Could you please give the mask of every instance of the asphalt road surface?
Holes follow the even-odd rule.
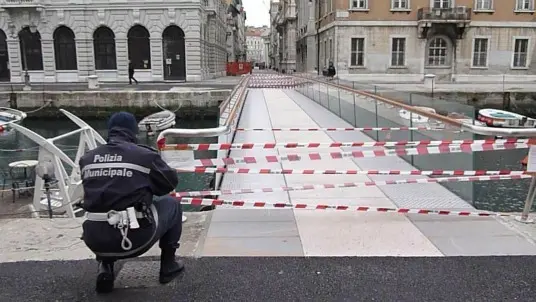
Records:
[[[187,270],[174,284],[163,286],[157,285],[140,288],[118,288],[112,294],[98,296],[94,291],[94,282],[96,266],[94,261],[71,261],[25,262],[0,264],[0,301],[249,301],[462,301],[535,301],[536,293],[535,257],[530,256],[502,257],[458,257],[414,258],[354,257],[296,258],[286,257],[264,258],[257,257],[239,258],[228,258],[214,257],[186,260]],[[146,261],[151,259],[141,258],[135,261]],[[129,265],[135,265],[131,262],[124,265],[123,269]]]

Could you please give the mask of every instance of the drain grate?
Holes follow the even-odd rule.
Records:
[[[163,286],[173,287],[176,282],[171,282],[165,285],[161,285],[158,280],[160,265],[160,261],[130,261],[125,263],[116,278],[115,284],[115,288],[149,288]]]

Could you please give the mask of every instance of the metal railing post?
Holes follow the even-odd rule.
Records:
[[[357,121],[357,117],[356,102],[356,94],[354,93],[352,93],[353,99],[353,103],[354,119],[354,127],[358,127]],[[355,88],[355,82],[352,81],[352,84],[354,90]]]
[[[531,184],[530,184],[528,192],[523,211],[521,215],[522,216],[516,216],[515,219],[516,220],[523,223],[534,223],[534,219],[530,219],[529,214],[535,199],[536,195],[536,177],[533,175],[531,179]]]
[[[338,98],[338,103],[339,113],[339,117],[343,118],[342,117],[341,102],[341,99],[340,88],[337,88]],[[339,86],[340,84],[339,79],[337,79],[337,85]]]

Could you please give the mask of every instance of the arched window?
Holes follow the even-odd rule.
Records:
[[[140,25],[134,25],[128,32],[128,52],[129,60],[135,69],[151,69],[151,59],[150,48],[149,33],[146,28]]]
[[[56,70],[77,70],[77,64],[76,49],[75,36],[72,30],[65,26],[60,26],[55,30],[53,35],[54,43],[55,58]]]
[[[95,63],[95,70],[113,70],[117,69],[116,59],[116,55],[115,36],[112,30],[107,27],[104,26],[97,28],[93,34],[94,53]]]
[[[169,79],[186,80],[186,68],[185,45],[185,36],[184,32],[179,26],[171,25],[164,30],[162,34],[162,42],[164,65],[164,78]]]
[[[32,33],[29,27],[26,27],[20,31],[18,35],[19,39],[19,44],[21,52],[21,59],[23,70],[43,70],[43,64],[41,43],[41,39],[40,35],[38,31]]]
[[[9,81],[10,77],[10,73],[8,68],[9,60],[6,37],[5,33],[0,28],[0,81]]]
[[[430,42],[428,48],[428,65],[433,66],[446,66],[448,63],[448,48],[449,44],[444,38],[440,37],[434,37]]]

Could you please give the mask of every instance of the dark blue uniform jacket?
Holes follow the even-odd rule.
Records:
[[[89,212],[103,213],[112,210],[122,210],[139,203],[151,204],[153,196],[166,195],[176,188],[178,181],[177,172],[164,162],[157,151],[147,146],[138,145],[136,136],[129,130],[121,128],[111,128],[107,144],[98,147],[86,153],[79,161],[85,197],[84,198],[83,208]]]

